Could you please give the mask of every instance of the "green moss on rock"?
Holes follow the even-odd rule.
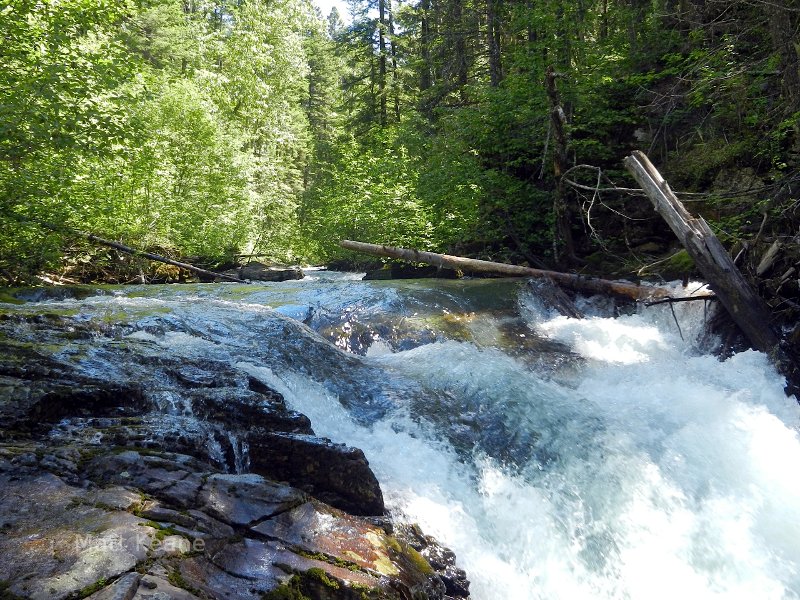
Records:
[[[289,581],[268,592],[263,595],[263,600],[313,600],[302,593],[301,589],[302,585],[302,580],[298,575],[294,575]]]

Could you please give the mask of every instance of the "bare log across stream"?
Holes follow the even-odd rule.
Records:
[[[669,291],[663,288],[638,285],[629,282],[613,281],[598,278],[494,262],[389,246],[379,245],[347,240],[342,240],[339,245],[346,249],[377,256],[396,258],[412,262],[422,263],[476,273],[484,273],[516,277],[548,278],[560,286],[580,293],[597,294],[605,294],[637,300],[669,297]]]

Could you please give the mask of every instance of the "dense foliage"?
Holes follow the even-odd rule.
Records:
[[[349,238],[531,263],[595,264],[617,254],[642,259],[668,250],[662,228],[636,198],[595,189],[627,184],[620,161],[633,148],[645,149],[678,189],[708,193],[697,206],[727,238],[741,238],[765,223],[774,230],[796,232],[800,159],[800,76],[798,70],[799,1],[756,0],[528,0],[353,0],[347,26],[336,12],[323,18],[307,0],[7,0],[0,8],[0,275],[7,282],[25,282],[44,272],[100,260],[70,232],[78,229],[213,265],[241,254],[258,254],[277,261],[324,261],[342,257],[335,240]]]

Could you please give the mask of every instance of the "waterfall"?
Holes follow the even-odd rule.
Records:
[[[532,450],[522,461],[489,455],[478,447],[467,458],[443,438],[442,427],[408,410],[367,427],[355,423],[325,387],[307,376],[248,367],[281,391],[295,408],[309,415],[319,433],[363,448],[381,481],[391,509],[398,518],[416,522],[453,548],[472,579],[472,596],[478,599],[587,598],[794,598],[800,592],[800,480],[794,472],[800,461],[800,410],[794,399],[784,397],[781,380],[761,353],[744,352],[722,362],[695,349],[693,342],[702,328],[703,306],[676,306],[680,333],[669,309],[651,309],[619,318],[593,317],[581,321],[547,314],[528,295],[519,304],[533,333],[564,344],[582,360],[560,373],[542,372],[500,349],[464,341],[444,340],[403,351],[370,353],[366,360],[385,372],[405,377],[453,399],[450,424],[460,422],[464,410],[501,412],[509,446],[528,439]]]

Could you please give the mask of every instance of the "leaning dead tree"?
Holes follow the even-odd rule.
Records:
[[[145,258],[152,261],[160,262],[187,270],[209,278],[241,283],[250,283],[249,281],[241,279],[237,277],[200,268],[188,263],[173,260],[163,256],[132,248],[124,245],[120,243],[105,239],[86,232],[73,231],[74,234],[84,237],[88,240],[104,246],[110,247],[125,253]]]
[[[642,300],[669,297],[669,291],[664,288],[640,285],[622,281],[614,281],[580,275],[507,264],[389,246],[372,244],[355,241],[343,240],[339,245],[346,249],[377,256],[387,257],[475,273],[493,274],[514,277],[546,278],[563,287],[577,292],[591,294],[606,294],[634,300]]]
[[[768,354],[788,379],[790,393],[796,393],[800,377],[798,366],[786,353],[781,346],[781,338],[772,326],[770,312],[766,304],[744,278],[719,240],[702,217],[693,217],[686,209],[657,170],[644,153],[636,151],[623,162],[640,185],[658,213],[667,223],[695,262],[696,266],[731,317],[755,348]]]
[[[178,261],[156,254],[133,248],[117,242],[105,239],[90,233],[81,231],[62,225],[58,225],[37,219],[9,214],[15,220],[34,224],[53,232],[76,237],[81,237],[91,242],[113,248],[124,253],[145,258],[149,260],[175,266],[198,274],[208,278],[241,283],[250,283],[249,281],[225,274],[215,272],[200,268],[188,263]]]

